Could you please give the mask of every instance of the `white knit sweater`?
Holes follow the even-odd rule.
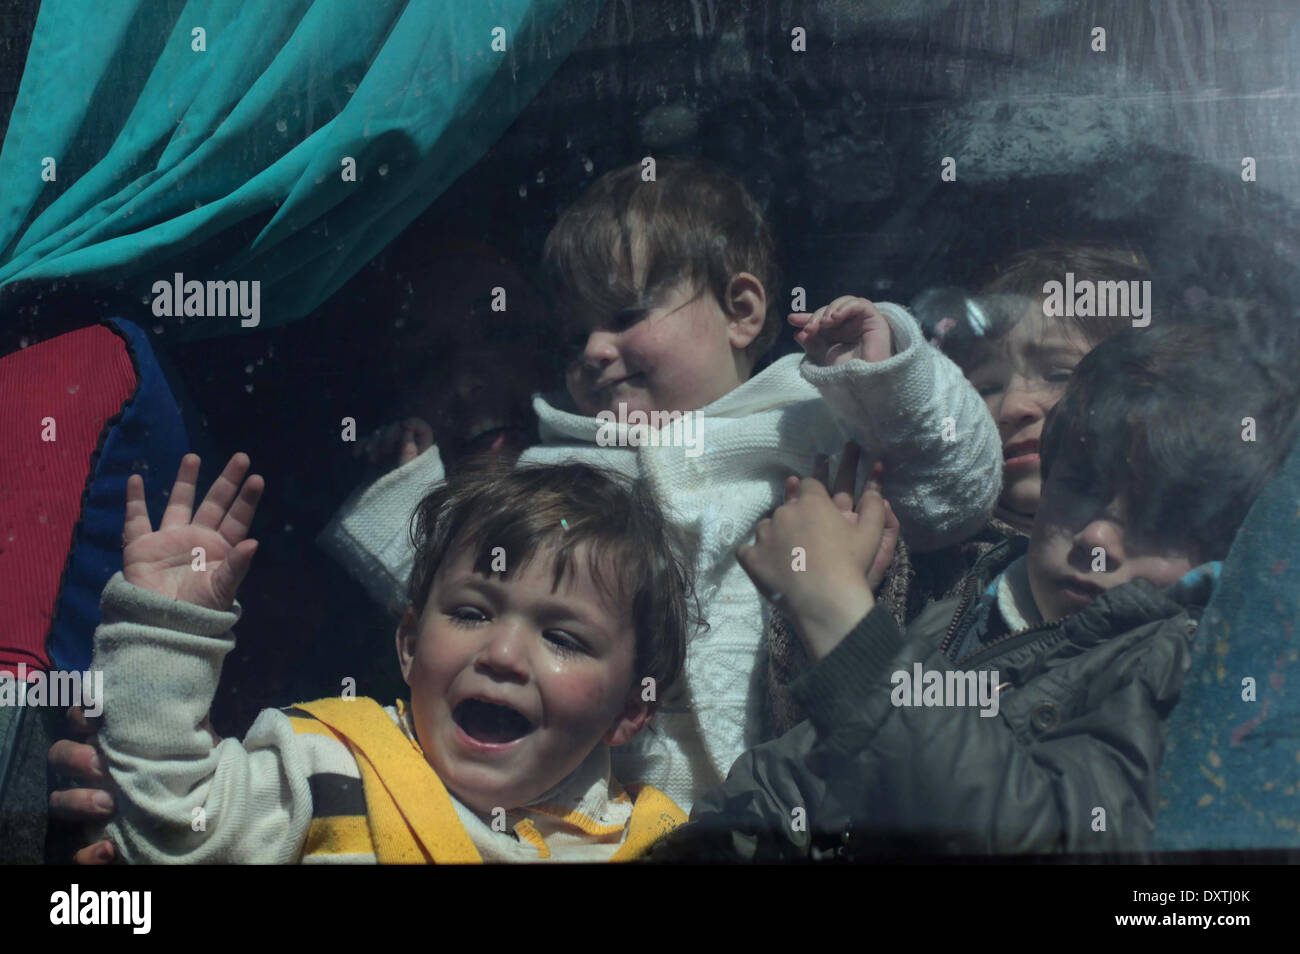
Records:
[[[1002,462],[999,435],[983,401],[952,362],[926,343],[911,314],[897,304],[877,304],[891,325],[897,354],[881,362],[852,361],[833,367],[818,367],[796,355],[788,355],[699,412],[702,449],[677,446],[599,446],[595,440],[602,422],[560,409],[539,396],[534,401],[542,442],[523,453],[520,463],[588,462],[649,480],[667,514],[686,534],[697,575],[697,589],[708,628],[693,639],[686,658],[687,712],[661,708],[648,731],[614,752],[617,777],[654,784],[687,811],[698,795],[724,779],[732,762],[747,748],[763,741],[763,638],[769,610],[735,559],[735,547],[751,538],[755,524],[781,502],[785,478],[809,473],[814,453],[836,454],[850,435],[864,448],[864,461],[885,460],[885,490],[912,549],[932,549],[966,538],[985,523],[998,495]],[[402,605],[413,556],[409,540],[409,519],[421,497],[445,475],[436,448],[383,477],[348,501],[321,535],[319,542],[392,611]]]

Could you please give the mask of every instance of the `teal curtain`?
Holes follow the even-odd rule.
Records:
[[[154,282],[183,271],[186,280],[259,280],[262,328],[298,319],[319,305],[426,208],[501,135],[583,36],[601,6],[594,0],[94,0],[43,0],[0,161],[0,301],[13,283],[70,277],[109,285],[148,306]],[[169,336],[191,339],[240,331],[239,320],[205,318],[168,322]],[[355,161],[355,181],[344,181],[344,159]]]

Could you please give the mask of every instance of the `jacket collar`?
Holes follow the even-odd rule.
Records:
[[[1221,563],[1215,561],[1196,567],[1174,584],[1161,589],[1145,580],[1134,580],[1103,593],[1082,609],[1062,620],[1040,622],[1024,635],[1039,630],[1046,631],[1058,624],[1064,628],[1071,642],[1081,646],[1093,645],[1113,636],[1154,620],[1172,617],[1184,611],[1197,620],[1208,603],[1221,571]],[[978,595],[1027,553],[1029,538],[1017,537],[999,544],[978,560],[972,569],[967,586],[977,587],[970,595]],[[960,634],[971,621],[975,600],[969,598],[956,625],[954,645],[960,645]]]
[[[766,368],[717,400],[692,412],[702,418],[740,418],[772,409],[795,401],[815,399],[820,393],[800,376],[797,369],[803,356],[792,354],[776,360]],[[567,393],[557,392],[547,395],[534,395],[533,408],[538,418],[540,439],[544,442],[550,441],[595,443],[603,421],[578,413]]]

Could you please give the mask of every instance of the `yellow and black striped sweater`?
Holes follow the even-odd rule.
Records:
[[[599,745],[570,777],[538,803],[482,817],[455,800],[425,759],[400,704],[386,709],[371,699],[329,699],[261,713],[243,741],[217,738],[205,721],[239,608],[223,613],[172,600],[128,584],[119,573],[105,587],[102,621],[96,635],[95,667],[104,670],[104,716],[99,742],[118,793],[119,812],[105,830],[127,862],[140,863],[472,863],[480,861],[633,860],[660,836],[686,820],[674,802],[650,786],[622,788],[609,775],[609,750]]]

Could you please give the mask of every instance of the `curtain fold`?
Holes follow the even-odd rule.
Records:
[[[0,163],[0,300],[13,283],[69,277],[110,284],[149,304],[154,282],[183,271],[186,280],[260,281],[261,327],[300,319],[327,298],[428,206],[500,136],[584,36],[601,5],[597,0],[98,0],[43,0]],[[168,335],[190,339],[233,333],[241,324],[223,317],[168,318]],[[345,176],[345,159],[355,163],[355,182]]]

